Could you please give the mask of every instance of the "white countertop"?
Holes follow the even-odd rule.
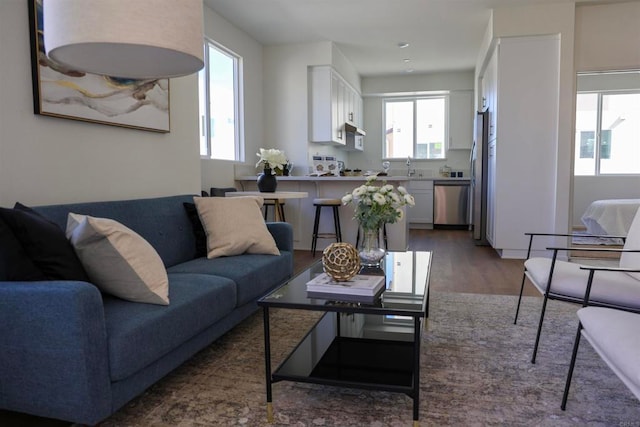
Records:
[[[346,181],[364,181],[369,177],[363,176],[324,176],[320,177],[316,176],[277,176],[277,180],[282,181]],[[466,177],[457,178],[437,177],[422,177],[392,176],[379,176],[376,181],[457,181],[468,182],[470,178]],[[235,178],[236,181],[255,181],[258,176],[240,176]]]

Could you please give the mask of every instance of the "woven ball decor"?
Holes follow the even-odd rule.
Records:
[[[324,272],[337,281],[347,281],[354,277],[360,270],[360,259],[358,251],[352,244],[341,242],[339,243],[333,243],[326,248],[323,252],[323,260],[322,258]]]

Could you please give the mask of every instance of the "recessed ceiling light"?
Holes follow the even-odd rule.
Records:
[[[411,68],[409,69],[404,70],[408,73],[411,73],[415,70]]]
[[[405,48],[409,46],[409,43],[405,42],[400,42],[396,45],[400,48]]]
[[[404,58],[406,59],[403,59],[404,64],[405,63],[408,63],[412,60],[408,58]]]

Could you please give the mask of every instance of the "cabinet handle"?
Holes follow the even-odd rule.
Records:
[[[342,130],[339,130],[338,133],[337,138],[340,140],[342,140]]]
[[[353,117],[354,116],[352,111],[351,113],[350,111],[349,116],[349,120],[352,121],[354,120]]]

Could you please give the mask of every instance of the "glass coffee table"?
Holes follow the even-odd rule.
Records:
[[[290,381],[404,393],[413,399],[413,414],[414,426],[418,425],[419,414],[420,346],[421,331],[428,316],[429,292],[429,280],[432,252],[407,251],[387,253],[379,270],[369,270],[361,274],[384,274],[386,287],[378,300],[371,304],[312,298],[307,298],[306,283],[323,272],[320,261],[257,301],[263,309],[268,422],[273,422],[272,384],[281,381]],[[281,364],[273,372],[271,366],[269,308],[279,308],[320,311],[325,313]]]

